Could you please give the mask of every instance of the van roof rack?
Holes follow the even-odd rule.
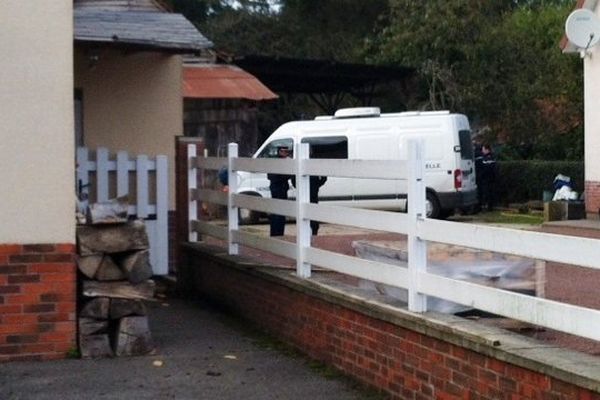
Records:
[[[357,118],[374,117],[378,117],[382,114],[379,107],[357,107],[355,108],[346,108],[337,110],[334,115],[334,118],[338,119],[347,118]]]
[[[396,113],[387,113],[380,115],[383,117],[398,117],[421,116],[445,115],[451,114],[449,110],[440,110],[438,111],[408,111]]]

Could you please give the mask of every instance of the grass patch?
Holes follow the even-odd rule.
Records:
[[[495,211],[487,213],[482,213],[474,217],[474,221],[480,221],[488,223],[511,224],[541,225],[543,222],[543,215],[539,214],[523,214],[514,212],[500,211]]]

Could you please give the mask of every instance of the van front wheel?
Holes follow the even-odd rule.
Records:
[[[432,193],[428,191],[426,194],[426,217],[432,219],[436,219],[441,217],[441,208],[438,200],[436,196]]]

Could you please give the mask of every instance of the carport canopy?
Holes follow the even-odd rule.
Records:
[[[334,112],[346,94],[356,97],[365,105],[370,105],[373,97],[377,96],[377,89],[394,82],[398,83],[404,92],[408,91],[408,85],[416,75],[413,68],[398,66],[383,66],[364,64],[348,63],[326,60],[302,59],[259,55],[233,56],[232,62],[255,76],[272,90],[278,93],[286,93],[291,94],[300,93],[309,95],[325,112]]]

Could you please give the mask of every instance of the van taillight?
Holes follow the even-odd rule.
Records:
[[[456,169],[455,171],[454,169],[454,185],[455,189],[461,189],[462,187],[462,172],[460,169]]]

